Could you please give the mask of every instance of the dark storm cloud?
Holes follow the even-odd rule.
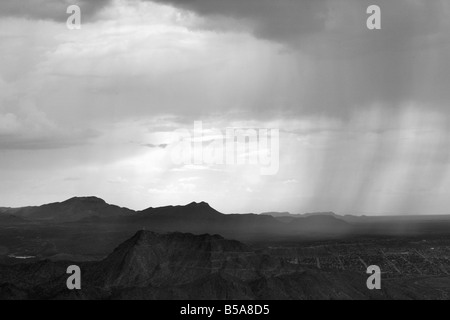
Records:
[[[430,2],[403,0],[394,1],[386,0],[299,0],[188,0],[155,0],[155,2],[168,4],[196,12],[202,16],[213,17],[222,16],[245,20],[254,24],[255,34],[263,38],[281,41],[297,42],[303,37],[323,31],[332,31],[336,37],[343,37],[342,30],[347,34],[354,35],[359,32],[367,31],[366,24],[367,15],[365,10],[371,5],[378,5],[382,8],[383,28],[395,28],[389,36],[394,37],[402,35],[415,35],[432,32],[439,28],[441,20],[446,18],[446,1],[438,0]]]
[[[89,140],[99,136],[99,133],[92,130],[85,130],[87,131],[73,133],[71,136],[62,134],[59,132],[54,134],[54,136],[49,136],[48,134],[34,137],[15,135],[4,135],[0,134],[0,151],[5,150],[42,150],[63,149],[86,144]]]
[[[373,44],[377,44],[381,47],[391,45],[398,46],[409,46],[412,39],[422,35],[429,35],[441,31],[445,26],[442,22],[447,20],[449,5],[446,0],[424,1],[399,0],[395,1],[387,0],[243,0],[152,0],[152,2],[166,4],[192,11],[211,19],[205,23],[205,27],[213,28],[219,25],[223,27],[224,23],[216,23],[221,17],[237,19],[249,25],[255,35],[261,38],[306,48],[310,45],[312,39],[318,35],[330,37],[319,48],[324,52],[340,53],[343,49],[346,54],[374,49]],[[1,0],[0,5],[0,17],[16,16],[37,19],[46,19],[60,21],[65,21],[67,17],[66,9],[71,4],[75,4],[81,7],[84,19],[90,19],[100,10],[112,2],[111,0]],[[367,7],[374,4],[382,7],[382,25],[383,29],[389,30],[389,35],[381,36],[375,33],[369,33],[366,27]],[[236,28],[231,22],[227,24],[230,29]]]
[[[447,58],[450,54],[449,20],[450,6],[449,1],[379,0],[306,0],[302,1],[284,0],[155,0],[158,2],[193,11],[206,18],[205,28],[215,29],[215,22],[225,17],[231,30],[235,27],[232,20],[243,21],[256,37],[279,43],[310,58],[311,63],[307,66],[314,71],[302,93],[295,94],[296,89],[292,88],[292,95],[284,99],[284,105],[278,107],[286,111],[296,113],[326,113],[330,115],[343,116],[350,114],[357,108],[377,104],[387,108],[396,108],[400,105],[411,101],[448,112],[447,104],[450,100],[450,91],[446,89],[450,81],[450,63]],[[369,15],[365,12],[370,5],[379,5],[381,9],[382,30],[368,30],[366,22]],[[276,103],[267,99],[267,108],[273,110]],[[257,109],[266,108],[261,103]]]
[[[221,16],[231,18],[241,19],[250,23],[254,26],[256,34],[261,37],[273,40],[287,40],[297,38],[302,35],[323,30],[326,22],[327,0],[302,1],[284,0],[225,0],[156,0],[155,2],[168,4],[196,12],[201,15],[209,17],[216,18]]]
[[[350,115],[357,109],[377,105],[387,108],[396,108],[401,104],[412,102],[436,107],[447,114],[450,92],[447,88],[450,81],[450,44],[449,24],[450,3],[446,0],[424,1],[412,0],[182,0],[154,0],[154,2],[192,11],[203,17],[200,27],[210,30],[228,28],[233,31],[237,29],[252,32],[256,37],[285,45],[293,56],[297,55],[300,63],[291,65],[290,72],[306,82],[291,81],[287,76],[270,73],[268,83],[242,106],[253,117],[271,117],[278,114],[301,115],[308,113],[317,113],[340,117]],[[154,101],[164,112],[168,110],[182,117],[196,117],[203,112],[212,112],[223,109],[229,102],[219,104],[217,98],[210,101],[204,93],[204,83],[195,80],[195,71],[176,73],[171,77],[159,76],[156,84],[152,79],[145,82],[118,80],[95,91],[95,98],[104,97],[109,98],[120,85],[124,94],[134,91],[142,94],[130,98],[136,107],[129,110],[147,112],[147,99]],[[59,0],[0,1],[0,14],[6,16],[25,16],[44,19],[65,20],[67,3]],[[367,7],[374,4],[380,5],[382,12],[382,30],[373,31],[366,28]],[[88,1],[79,0],[83,14],[92,16],[111,1],[107,0]],[[177,94],[168,96],[163,86],[172,87]],[[240,89],[243,95],[250,95],[249,85]],[[126,4],[136,4],[150,0],[135,0]],[[207,83],[211,82],[211,75],[207,76]],[[149,86],[155,89],[149,94]],[[199,75],[203,68],[196,70]],[[237,28],[236,21],[242,23]],[[269,62],[276,63],[275,58]]]
[[[57,0],[2,0],[0,3],[0,17],[19,17],[32,19],[36,19],[60,21],[66,21],[68,16],[66,10],[71,4],[75,4],[80,7],[83,15],[83,19],[90,19],[101,9],[111,1],[109,0],[71,0],[67,1]]]

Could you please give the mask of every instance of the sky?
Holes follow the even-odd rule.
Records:
[[[1,0],[0,5],[0,206],[16,207],[62,201],[73,196],[99,196],[108,202],[138,210],[150,207],[205,201],[223,213],[286,211],[294,213],[325,211],[357,215],[449,214],[450,202],[450,19],[450,3],[446,0],[423,1],[415,0],[306,0],[302,1],[282,0],[77,0]],[[181,162],[173,158],[182,141],[206,147],[226,133],[227,128],[279,130],[279,146],[275,149],[257,149],[254,154],[270,154],[278,169],[271,175],[261,174],[261,164]],[[70,30],[67,26],[67,7],[72,4],[81,7],[81,30]],[[381,30],[369,30],[366,25],[370,4],[381,7]],[[201,138],[195,138],[195,122],[202,124]],[[245,156],[251,153],[242,142]],[[180,138],[180,132],[189,133],[187,138]]]

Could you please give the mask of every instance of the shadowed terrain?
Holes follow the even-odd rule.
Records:
[[[70,291],[65,287],[67,276],[66,269],[72,262],[55,262],[45,261],[11,264],[0,266],[0,299],[402,299],[423,297],[434,298],[442,298],[442,292],[450,293],[450,288],[442,289],[443,284],[436,283],[428,288],[418,281],[410,283],[396,279],[385,282],[382,291],[371,291],[366,288],[366,278],[363,273],[346,271],[334,272],[322,272],[316,268],[306,268],[282,258],[272,256],[264,252],[256,251],[239,242],[225,239],[219,236],[184,234],[180,233],[158,234],[147,231],[140,231],[117,248],[103,261],[79,264],[82,271],[82,291]],[[446,284],[450,280],[445,278]]]
[[[222,214],[203,202],[135,211],[108,204],[100,198],[73,198],[63,202],[36,207],[0,209],[0,299],[13,299],[428,299],[447,299],[450,295],[450,220],[448,216],[388,217],[365,217],[343,216],[332,213],[314,213],[302,215],[278,214]],[[66,268],[74,263],[82,268],[83,291],[69,291],[66,287]],[[369,291],[366,286],[368,265],[379,265],[382,271],[383,286],[381,291]]]

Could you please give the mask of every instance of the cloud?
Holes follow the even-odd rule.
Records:
[[[320,31],[324,29],[326,24],[326,19],[327,1],[322,0],[314,1],[293,1],[283,0],[279,1],[263,0],[230,0],[226,1],[216,0],[155,0],[158,2],[169,4],[196,12],[203,16],[215,18],[225,17],[239,19],[247,23],[250,27],[254,29],[255,34],[263,38],[285,40],[303,35],[308,33]]]
[[[81,9],[82,15],[82,19],[87,20],[92,18],[104,7],[112,1],[108,0],[62,0],[23,0],[19,1],[13,0],[2,0],[0,3],[0,17],[16,17],[41,20],[52,20],[62,22],[66,21],[68,17],[67,10],[68,7],[73,4],[78,5]]]
[[[61,109],[61,100],[65,100],[65,111],[58,114],[67,121],[90,122],[167,114],[176,115],[188,122],[227,110],[224,117],[247,118],[300,117],[318,114],[334,118],[350,118],[355,111],[377,104],[382,108],[395,110],[406,102],[426,103],[427,107],[448,113],[450,73],[450,36],[447,31],[450,26],[446,18],[450,5],[439,0],[425,4],[417,1],[374,1],[382,7],[382,31],[371,31],[366,28],[366,6],[370,1],[342,0],[337,1],[195,0],[160,0],[156,2],[177,7],[157,5],[149,1],[113,1],[102,14],[103,20],[91,24],[88,29],[78,32],[68,32],[47,24],[36,26],[43,34],[31,37],[28,30],[18,29],[24,37],[23,41],[9,39],[1,42],[0,49],[8,53],[5,63],[0,68],[5,78],[16,79],[18,75],[27,76],[34,69],[30,83],[39,84],[35,91],[35,98],[44,101],[46,109]],[[196,12],[195,18],[181,10]],[[84,117],[83,108],[90,114],[89,120]],[[215,23],[223,19],[219,32]],[[290,49],[280,50],[280,44]],[[3,30],[12,26],[4,24]],[[238,20],[241,29],[236,30]]]
[[[168,147],[168,144],[161,144],[157,145],[153,144],[142,144],[142,146],[150,148],[157,148],[164,149]]]
[[[237,24],[246,26],[246,31],[258,38],[280,44],[289,49],[274,60],[287,61],[284,76],[270,70],[273,79],[278,80],[259,92],[268,92],[264,99],[253,99],[255,105],[247,104],[246,108],[260,115],[276,112],[297,116],[308,114],[326,114],[332,117],[348,117],[361,108],[368,108],[375,103],[380,103],[385,108],[395,110],[402,104],[412,101],[425,104],[444,113],[449,113],[450,91],[446,89],[450,80],[450,35],[448,31],[450,27],[450,5],[448,1],[440,0],[426,2],[411,0],[338,0],[297,1],[287,0],[155,0],[159,2],[194,12],[205,20],[196,26],[206,30],[234,32]],[[382,30],[367,30],[367,7],[374,4],[381,6]],[[217,28],[217,20],[224,20]],[[285,66],[277,65],[277,71]],[[271,61],[264,61],[267,67]]]
[[[93,131],[75,131],[71,132],[63,131],[54,131],[36,136],[31,136],[28,132],[27,134],[5,135],[0,133],[0,150],[35,150],[58,149],[68,148],[79,145],[86,144],[86,141],[97,136],[97,133]]]
[[[384,0],[317,0],[313,1],[271,0],[138,0],[129,3],[154,2],[169,5],[194,12],[205,19],[197,22],[196,26],[214,30],[241,30],[245,28],[260,38],[312,50],[317,54],[332,50],[334,55],[338,52],[348,54],[383,47],[387,44],[398,46],[408,46],[417,36],[432,35],[445,31],[448,26],[447,18],[450,10],[450,6],[446,0],[437,0],[430,2],[411,0],[400,0],[396,1]],[[75,4],[81,7],[83,20],[92,20],[103,9],[123,2],[110,0],[64,0],[1,0],[0,5],[0,17],[20,17],[65,22],[68,16],[66,10],[69,5]],[[382,28],[390,31],[388,35],[382,36],[366,29],[367,7],[375,4],[382,8]],[[315,40],[318,36],[327,39],[327,43],[315,44]]]
[[[81,178],[79,177],[67,177],[62,180],[64,181],[71,182],[75,182],[73,181],[77,182],[81,180]]]
[[[0,149],[20,150],[21,149],[55,149],[64,148],[84,143],[99,134],[95,130],[72,128],[63,128],[51,121],[45,113],[37,109],[35,105],[28,101],[20,102],[19,106],[9,113],[1,113],[2,109],[0,104]]]
[[[276,1],[264,0],[154,0],[158,2],[168,4],[196,12],[202,16],[214,19],[222,17],[232,18],[245,21],[257,36],[266,39],[283,42],[297,43],[303,40],[307,42],[309,36],[316,36],[324,31],[342,40],[345,36],[354,36],[363,33],[365,37],[370,37],[366,25],[367,16],[366,11],[368,6],[376,4],[382,8],[383,28],[390,29],[395,27],[395,31],[388,36],[402,42],[409,41],[403,36],[411,37],[419,35],[432,33],[442,27],[442,20],[446,20],[446,14],[450,8],[446,0],[439,0],[425,3],[420,1],[400,0],[395,2],[388,0],[327,0],[305,1],[280,0]],[[351,44],[346,42],[340,46]],[[231,22],[229,28],[233,28]]]
[[[295,184],[299,183],[299,181],[295,179],[288,179],[290,180],[286,180],[281,183],[285,184]]]
[[[8,113],[6,114],[0,114],[0,136],[3,135],[8,135],[13,133],[17,131],[20,126],[20,125],[17,118],[14,114]]]

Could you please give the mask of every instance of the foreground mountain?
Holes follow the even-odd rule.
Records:
[[[113,287],[163,287],[180,286],[206,279],[212,274],[220,274],[222,278],[239,279],[246,281],[252,281],[263,275],[270,276],[283,269],[280,261],[264,255],[257,254],[247,246],[237,241],[227,240],[217,235],[196,235],[179,233],[159,234],[147,231],[140,231],[133,237],[121,245],[108,257],[98,265],[92,280],[94,284],[102,286]]]
[[[141,231],[122,244],[104,260],[96,263],[79,263],[82,270],[83,288],[80,292],[72,292],[65,289],[66,269],[71,263],[44,261],[0,266],[0,299],[63,299],[67,298],[114,299],[138,298],[147,299],[189,299],[193,298],[212,299],[250,299],[258,297],[252,286],[258,284],[257,288],[261,289],[260,280],[276,278],[281,274],[291,274],[299,271],[297,267],[287,265],[280,260],[254,251],[240,242],[225,239],[217,235],[196,235],[179,233],[159,234],[147,231]]]
[[[442,289],[426,288],[418,290],[413,283],[405,284],[395,280],[386,282],[382,291],[369,291],[366,286],[366,274],[350,272],[326,273],[313,268],[306,268],[255,250],[239,242],[227,240],[217,235],[196,235],[179,233],[159,234],[147,231],[140,231],[121,245],[103,261],[78,264],[82,271],[82,291],[69,291],[66,287],[67,274],[66,269],[73,262],[57,262],[43,261],[10,265],[0,265],[0,299],[225,299],[229,300],[238,299],[382,299],[417,298],[426,291],[431,296],[439,294]]]

